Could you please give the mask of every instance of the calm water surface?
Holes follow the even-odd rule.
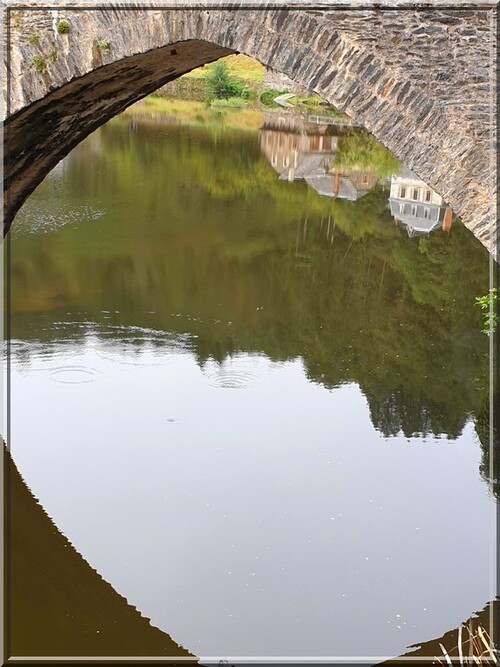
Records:
[[[391,216],[389,185],[375,178],[356,189],[355,201],[318,194],[314,181],[281,179],[257,123],[240,130],[220,123],[207,127],[121,116],[102,128],[75,149],[43,182],[16,218],[12,241],[12,417],[11,452],[25,480],[55,523],[96,570],[157,626],[200,656],[390,656],[450,629],[493,597],[489,582],[493,501],[483,471],[483,449],[474,422],[487,400],[488,343],[472,302],[489,288],[487,251],[455,220],[451,229],[413,238]]]

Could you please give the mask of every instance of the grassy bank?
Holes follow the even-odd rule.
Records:
[[[278,89],[267,87],[265,83],[266,68],[255,60],[242,54],[233,54],[214,63],[195,69],[163,87],[156,92],[153,96],[166,97],[201,102],[207,102],[211,106],[221,108],[254,108],[258,109],[278,107],[274,100],[278,95],[288,92],[296,92],[283,88]],[[343,117],[342,113],[328,104],[317,94],[300,93],[288,101],[299,109],[307,112],[336,117]],[[224,62],[226,81],[229,88],[233,87],[233,94],[214,94],[213,85],[215,70]]]
[[[257,61],[243,54],[235,54],[223,58],[232,74],[248,84],[260,85],[263,82],[266,70],[264,66]],[[204,79],[210,67],[209,64],[190,72],[183,76],[189,79],[199,78]]]
[[[257,99],[261,93],[266,70],[264,66],[255,60],[242,54],[234,54],[221,59],[227,66],[230,77],[249,89],[253,100]],[[193,70],[174,81],[161,88],[158,93],[163,95],[176,96],[197,101],[202,101],[206,98],[207,80],[213,67],[213,63]]]
[[[156,95],[151,95],[129,107],[121,116],[152,123],[169,122],[181,125],[200,126],[213,128],[222,127],[243,130],[257,131],[262,123],[261,111],[254,108],[243,108],[229,104],[223,105],[224,100],[219,100],[217,104],[211,105],[201,101],[167,97]]]

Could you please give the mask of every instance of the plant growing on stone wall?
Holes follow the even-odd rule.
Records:
[[[60,34],[67,34],[70,30],[70,26],[69,21],[65,19],[62,19],[58,21],[56,25],[57,31]]]
[[[482,332],[490,336],[496,329],[498,318],[496,307],[498,296],[498,288],[491,288],[487,294],[483,296],[475,298],[475,305],[478,305],[482,309],[483,324],[483,328]]]
[[[32,57],[32,62],[37,72],[41,73],[45,71],[47,66],[45,59],[39,56],[36,55]]]
[[[34,45],[38,45],[39,41],[39,35],[36,33],[32,33],[27,37],[27,41],[31,44]]]
[[[108,39],[99,39],[101,40],[96,40],[95,44],[99,49],[100,50],[102,55],[106,55],[110,53],[110,40]]]
[[[11,28],[15,29],[19,29],[21,26],[20,14],[20,10],[11,10],[9,14],[10,20],[10,24]]]

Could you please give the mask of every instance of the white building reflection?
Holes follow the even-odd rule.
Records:
[[[389,203],[391,212],[395,222],[403,225],[406,229],[409,236],[429,234],[433,230],[440,228],[445,231],[449,231],[451,227],[453,214],[452,210],[436,192],[407,168],[403,168],[398,174],[391,177],[391,183]]]
[[[260,132],[260,145],[262,151],[281,180],[292,181],[302,179],[320,195],[354,202],[367,194],[379,184],[386,185],[389,181],[380,179],[375,169],[357,166],[345,167],[334,167],[334,157],[343,133],[349,128],[347,122],[323,117],[268,112],[264,114],[264,122]],[[448,232],[452,226],[453,211],[444,201],[442,197],[407,168],[403,168],[390,178],[390,187],[389,207],[395,223],[403,226],[410,237],[418,235],[426,235],[438,228]]]

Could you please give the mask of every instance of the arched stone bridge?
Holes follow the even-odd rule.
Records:
[[[166,8],[157,0],[144,8],[117,3],[98,9],[81,1],[63,9],[38,8],[33,1],[8,10],[6,38],[8,61],[5,137],[5,225],[7,230],[18,208],[51,168],[88,134],[137,100],[189,70],[233,52],[244,52],[319,94],[367,128],[402,161],[443,196],[477,238],[495,254],[496,244],[493,238],[492,166],[493,128],[493,48],[496,31],[496,4],[460,8],[339,9],[317,5],[306,9],[298,6],[287,9],[210,6],[191,10],[186,7]],[[60,34],[57,25],[64,18],[70,29]]]

